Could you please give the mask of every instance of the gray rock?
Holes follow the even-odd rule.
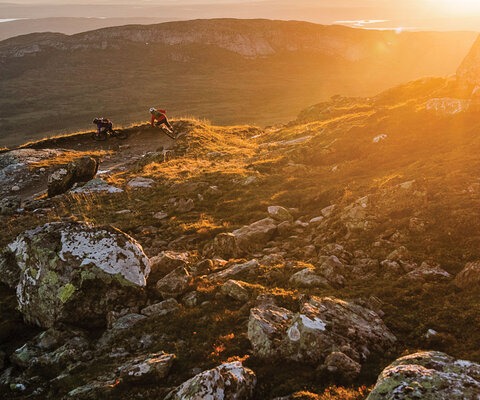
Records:
[[[135,357],[124,364],[117,369],[117,373],[122,381],[126,383],[133,382],[147,383],[148,382],[155,383],[163,379],[168,376],[172,365],[175,358],[175,354],[169,354],[162,352],[160,353],[152,354],[145,356]]]
[[[209,275],[208,278],[210,281],[219,282],[223,282],[227,280],[248,272],[248,273],[253,274],[257,272],[259,267],[259,264],[256,258],[245,263],[239,264],[235,264],[219,272]]]
[[[252,398],[254,388],[256,384],[256,377],[253,371],[244,367],[239,361],[223,364],[213,369],[201,373],[188,380],[168,394],[165,400],[198,400],[202,399],[219,400],[248,400]]]
[[[331,285],[338,288],[345,286],[345,278],[343,274],[345,273],[345,267],[341,261],[335,256],[329,256],[322,260],[321,264],[316,267],[316,271],[321,275],[326,278]]]
[[[399,358],[382,371],[373,390],[366,400],[408,400],[412,399],[433,400],[451,400],[478,399],[480,392],[480,365],[469,361],[457,360],[441,352],[430,351],[417,353]]]
[[[76,330],[72,330],[68,331],[51,328],[36,336],[24,345],[16,350],[10,357],[11,363],[23,369],[36,368],[40,374],[42,370],[48,375],[54,372],[60,373],[66,367],[82,360],[83,356],[90,346],[89,342],[86,336],[83,332]]]
[[[321,210],[321,213],[323,217],[327,218],[331,216],[334,211],[336,207],[336,205],[333,205],[326,207]]]
[[[194,199],[188,198],[189,199],[181,198],[175,203],[175,211],[178,213],[186,213],[191,211],[195,208],[195,204],[193,200]]]
[[[329,283],[327,279],[317,274],[313,270],[309,268],[304,268],[306,269],[301,270],[290,277],[290,283],[296,286],[303,288],[326,287],[330,287]]]
[[[287,209],[283,207],[279,206],[269,206],[268,209],[268,213],[270,217],[277,221],[283,222],[284,221],[293,221],[293,217]]]
[[[233,231],[233,234],[236,238],[236,243],[239,249],[247,253],[254,252],[263,248],[274,236],[277,230],[277,225],[274,220],[270,218],[266,218],[255,222],[249,225]]]
[[[197,291],[193,291],[184,295],[182,299],[182,303],[187,307],[192,308],[197,307],[200,302],[200,295]]]
[[[328,372],[339,378],[345,382],[353,382],[359,375],[361,371],[361,365],[343,353],[335,351],[329,354],[325,360],[325,366]]]
[[[146,285],[146,278],[150,271],[150,264],[141,247],[134,239],[112,227],[95,227],[82,223],[50,223],[19,235],[16,240],[7,246],[7,251],[14,255],[3,259],[0,265],[9,271],[20,270],[18,282],[12,282],[12,273],[4,282],[16,285],[18,308],[23,314],[26,321],[47,328],[59,321],[64,321],[75,325],[90,326],[105,326],[107,313],[119,307],[132,306],[143,300],[144,292],[140,289]]]
[[[478,288],[480,281],[480,261],[476,261],[474,262],[470,262],[466,264],[464,268],[461,272],[457,274],[454,280],[454,284],[458,287],[462,289],[473,288]]]
[[[48,177],[48,197],[52,197],[67,192],[75,183],[86,182],[94,178],[98,170],[98,161],[91,157],[82,157],[71,162],[67,166],[57,170]]]
[[[161,316],[169,314],[176,312],[180,309],[180,304],[174,299],[173,298],[148,306],[141,310],[141,314],[149,317],[152,316]]]
[[[211,253],[214,256],[223,257],[221,258],[229,259],[238,257],[241,252],[237,245],[236,236],[232,233],[219,233],[214,239],[212,244]]]
[[[262,359],[284,359],[304,362],[323,363],[328,355],[334,351],[340,351],[358,363],[362,363],[372,355],[382,353],[391,348],[396,339],[376,313],[363,307],[334,298],[325,297],[321,298],[314,297],[303,303],[299,313],[294,313],[286,309],[269,304],[263,304],[251,310],[248,326],[248,336],[253,348],[254,354]]]
[[[132,188],[150,188],[156,182],[152,179],[138,176],[128,182],[127,185],[128,186]]]
[[[234,280],[229,280],[223,284],[221,288],[222,293],[236,300],[245,302],[250,299],[250,292],[245,288],[245,284],[242,282]]]
[[[438,264],[434,264],[425,262],[423,262],[420,267],[416,268],[408,273],[405,278],[415,281],[435,281],[448,279],[452,276],[448,272],[441,268]]]
[[[151,271],[148,279],[149,283],[155,284],[158,280],[164,277],[171,272],[176,269],[180,267],[188,268],[188,253],[184,252],[164,251],[157,256],[151,258],[150,261],[151,267]]]
[[[193,282],[193,277],[185,267],[179,267],[158,281],[156,285],[157,290],[163,298],[175,298],[187,292],[191,286]]]

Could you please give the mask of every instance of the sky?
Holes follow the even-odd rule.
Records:
[[[346,25],[376,29],[401,27],[407,29],[430,30],[480,30],[480,0],[138,0],[134,1],[118,0],[8,0],[4,2],[0,1],[0,18],[38,18],[67,16],[138,17],[163,17],[176,19],[213,18],[224,17],[251,18],[290,19],[309,21],[326,24],[341,22]]]

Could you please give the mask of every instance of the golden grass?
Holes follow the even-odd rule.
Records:
[[[65,165],[79,158],[79,157],[88,156],[96,158],[100,158],[112,152],[97,150],[99,151],[87,151],[83,152],[75,151],[65,151],[59,154],[52,158],[46,159],[30,164],[30,169],[47,168],[52,167],[60,165]]]

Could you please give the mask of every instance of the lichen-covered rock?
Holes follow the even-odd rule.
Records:
[[[187,292],[193,282],[193,278],[187,269],[183,267],[179,267],[158,281],[156,285],[157,290],[163,298],[175,298]]]
[[[254,259],[247,262],[240,264],[234,264],[221,271],[211,274],[208,277],[209,280],[216,282],[223,282],[227,280],[238,276],[245,273],[254,274],[258,272],[259,266],[258,260]]]
[[[476,400],[480,398],[480,364],[462,360],[457,360],[441,352],[430,351],[417,353],[399,358],[382,371],[373,390],[366,400],[408,400],[412,399],[435,400],[460,400],[469,399]]]
[[[268,214],[269,214],[271,218],[276,219],[274,220],[282,222],[285,221],[293,221],[293,217],[289,211],[285,208],[280,206],[269,206],[268,209]]]
[[[162,352],[161,353],[151,354],[147,356],[142,356],[132,359],[118,368],[117,372],[121,380],[125,382],[155,382],[164,378],[168,375],[176,355]]]
[[[278,226],[272,218],[265,218],[243,227],[232,232],[236,239],[236,243],[239,249],[247,253],[260,249],[270,241],[276,232]]]
[[[6,249],[12,254],[2,262],[7,265],[10,272],[18,268],[18,282],[7,281],[11,286],[16,285],[18,307],[27,321],[49,329],[59,320],[82,326],[103,326],[108,312],[119,307],[124,308],[135,305],[141,300],[144,294],[142,289],[146,284],[146,279],[150,271],[150,264],[141,247],[134,239],[112,227],[96,227],[83,223],[49,223],[19,235]]]
[[[461,272],[457,274],[454,280],[454,284],[461,289],[472,288],[478,287],[480,283],[480,260],[475,262],[471,262],[466,264],[464,268]]]
[[[248,336],[255,354],[261,358],[268,359],[287,359],[291,360],[318,363],[323,363],[326,357],[333,351],[340,351],[356,362],[362,363],[372,354],[385,352],[395,343],[396,339],[376,313],[361,306],[343,301],[335,298],[326,297],[322,298],[312,297],[301,305],[300,313],[294,313],[288,310],[268,304],[261,305],[251,310],[248,326]]]
[[[151,269],[148,281],[152,283],[156,283],[157,281],[173,271],[174,270],[179,267],[188,267],[188,253],[182,252],[167,251],[163,251],[158,255],[150,259]]]
[[[213,369],[200,373],[184,383],[170,393],[164,400],[197,400],[201,399],[218,400],[247,400],[252,398],[253,391],[256,384],[256,377],[253,371],[243,366],[239,361],[223,364]]]
[[[97,160],[91,157],[82,157],[71,162],[66,166],[59,169],[52,173],[48,178],[48,197],[52,197],[67,192],[75,183],[86,182],[94,178],[98,170],[98,166],[99,164]]]
[[[83,356],[90,346],[88,339],[84,332],[70,329],[69,331],[51,328],[34,337],[34,338],[16,350],[10,357],[11,362],[22,369],[35,368],[37,372],[35,373],[44,374],[61,373],[63,369],[74,363],[81,361]]]
[[[319,275],[309,268],[306,268],[296,273],[291,276],[289,282],[294,285],[300,287],[304,288],[325,287],[330,287],[329,283],[327,279]]]
[[[433,281],[444,280],[449,278],[452,276],[448,272],[443,269],[437,264],[429,263],[424,261],[420,266],[409,272],[405,277],[408,279],[416,281]]]
[[[327,356],[324,363],[327,371],[336,377],[340,378],[345,382],[351,382],[356,379],[359,375],[361,370],[361,365],[357,362],[353,360],[342,352],[334,351]]]
[[[161,316],[176,312],[180,309],[179,303],[175,299],[171,298],[158,303],[156,303],[142,309],[140,313],[148,317],[153,316]]]
[[[48,178],[48,197],[53,197],[64,193],[68,191],[74,184],[74,171],[65,167],[63,167],[53,172]]]
[[[218,256],[227,259],[238,257],[241,252],[237,244],[236,240],[236,236],[232,233],[219,233],[214,239],[209,249],[207,249],[206,254],[210,253],[212,256]]]
[[[221,288],[222,293],[236,300],[245,302],[250,299],[250,295],[249,291],[245,287],[245,286],[242,282],[234,280],[229,280],[223,284]]]

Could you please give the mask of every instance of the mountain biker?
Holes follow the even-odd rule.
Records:
[[[148,111],[151,113],[151,126],[153,127],[155,122],[155,126],[165,125],[168,129],[171,134],[175,134],[172,126],[169,122],[166,115],[166,110],[162,110],[160,109],[158,110],[153,107]],[[156,124],[155,120],[157,120]]]
[[[102,132],[110,133],[114,133],[113,129],[113,125],[111,121],[106,118],[101,117],[103,118],[94,118],[93,123],[97,125],[97,134],[99,134]]]

